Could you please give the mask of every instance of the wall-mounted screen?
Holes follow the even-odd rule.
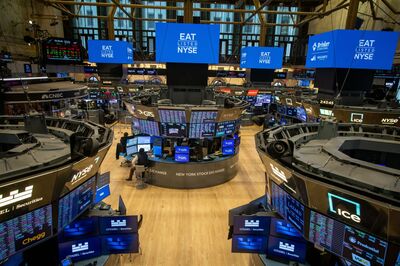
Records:
[[[65,64],[82,63],[82,52],[80,42],[76,40],[65,39],[61,38],[49,38],[43,41],[43,46],[44,58],[48,64]]]
[[[110,188],[109,184],[108,184],[96,189],[95,199],[94,200],[94,204],[96,204],[98,203],[107,197],[110,196]]]
[[[268,242],[267,236],[253,235],[233,235],[232,240],[232,252],[253,253],[265,254],[267,250],[267,240]]]
[[[277,69],[282,68],[283,56],[283,48],[279,47],[245,47],[241,49],[240,68],[248,68],[269,69]]]
[[[160,121],[166,123],[186,123],[186,113],[184,109],[183,110],[169,109],[159,109],[159,113]]]
[[[140,119],[139,121],[140,131],[142,133],[154,136],[159,136],[159,126],[158,122],[148,120],[144,120]]]
[[[88,47],[89,61],[95,63],[123,64],[133,64],[133,48],[132,44],[124,41],[99,40],[88,40]]]
[[[67,225],[83,212],[90,206],[93,201],[93,197],[94,195],[96,182],[94,176],[87,181],[63,197],[59,200],[58,215],[58,231],[60,231]]]
[[[219,60],[219,42],[220,26],[218,25],[171,23],[156,23],[156,61],[159,62],[184,63],[199,63],[218,64]]]
[[[2,223],[0,223],[0,260],[3,260],[19,251],[38,243],[41,241],[46,239],[52,235],[52,209],[51,205],[47,205],[47,206],[40,208]]]
[[[161,134],[162,136],[171,137],[185,137],[187,136],[186,131],[186,124],[167,123],[161,123]]]

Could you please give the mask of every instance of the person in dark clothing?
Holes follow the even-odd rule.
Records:
[[[140,148],[139,152],[132,160],[132,165],[130,170],[129,177],[125,180],[127,181],[131,181],[134,173],[136,169],[136,165],[140,165],[147,166],[149,165],[148,155],[146,153],[143,148]]]
[[[126,131],[123,136],[123,137],[120,138],[120,143],[117,143],[116,152],[116,158],[118,161],[120,153],[126,153],[126,150],[127,142],[129,134]]]

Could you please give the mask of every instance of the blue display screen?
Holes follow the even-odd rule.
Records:
[[[94,202],[95,204],[101,201],[110,195],[110,188],[109,184],[106,185],[100,188],[97,188]]]
[[[98,222],[97,217],[91,217],[87,218],[79,219],[71,223],[64,228],[62,234],[60,234],[62,240],[72,240],[93,235],[96,235],[98,231]]]
[[[185,154],[175,153],[175,161],[177,162],[181,162],[186,163],[184,162],[189,162],[189,154]]]
[[[270,221],[270,217],[264,216],[234,216],[234,234],[245,235],[249,234],[256,235],[266,235],[269,233]]]
[[[80,240],[73,241],[61,243],[59,245],[59,256],[60,260],[64,260],[68,256],[74,262],[85,260],[91,258],[97,257],[101,255],[101,246],[99,241],[97,237],[93,237],[91,238],[87,238]]]
[[[225,155],[233,155],[235,152],[235,148],[233,147],[223,147],[222,150],[222,154]]]
[[[138,234],[125,234],[121,235],[113,235],[105,236],[101,237],[102,253],[105,254],[116,254],[131,253],[135,253],[139,252],[139,245]]]
[[[173,137],[186,137],[187,135],[186,124],[168,123],[161,123],[161,134],[162,136]]]
[[[268,242],[267,236],[249,235],[233,235],[232,240],[232,252],[254,253],[265,254],[267,249],[267,240]]]
[[[302,235],[298,233],[298,231],[288,222],[282,219],[275,218],[271,218],[271,221],[270,234],[276,236],[281,237],[294,238],[298,238],[303,239]]]
[[[217,64],[219,60],[219,43],[220,25],[168,23],[156,23],[156,62],[163,62],[188,63],[202,63]]]
[[[95,63],[103,63],[126,64],[133,64],[133,48],[132,44],[124,41],[97,40],[88,40],[88,47],[89,61]]]
[[[158,157],[162,156],[162,146],[153,146],[153,154],[156,156],[160,156]]]
[[[273,237],[275,236],[270,236],[268,240],[268,256],[274,256],[286,259],[293,261],[304,262],[306,254],[306,241],[295,241],[283,238]]]
[[[137,216],[101,216],[103,217],[99,217],[99,223],[100,233],[103,234],[110,234],[131,233],[137,233],[138,231],[138,220]]]
[[[187,146],[176,146],[175,149],[175,153],[184,153],[188,154],[189,152],[189,147]]]
[[[127,141],[127,146],[136,145],[137,144],[137,140],[139,139],[135,138],[128,138]]]
[[[271,102],[271,95],[269,94],[258,94],[256,98],[256,101],[254,105],[257,106],[263,106],[265,104],[270,104]]]
[[[160,120],[161,122],[170,123],[186,123],[186,114],[185,110],[169,109],[159,109],[159,114]]]
[[[304,122],[307,121],[307,115],[305,109],[302,107],[297,107],[297,118],[302,121]]]
[[[235,121],[224,121],[226,122],[221,122],[217,124],[216,131],[216,137],[221,137],[226,135],[233,134],[235,131],[236,125]]]
[[[138,139],[138,144],[150,144],[151,142],[151,137],[149,136],[139,136]]]
[[[130,146],[126,148],[126,154],[130,156],[138,152],[138,148],[137,145],[132,145],[134,146]]]
[[[280,47],[245,47],[241,49],[240,67],[243,68],[271,69],[277,69],[282,68],[283,57],[283,53],[284,49]]]
[[[148,135],[157,136],[159,135],[159,126],[158,122],[151,121],[147,120],[144,120],[140,119],[139,122],[140,132]]]
[[[192,123],[190,124],[189,125],[189,138],[202,138],[213,137],[215,133],[215,123]]]
[[[235,140],[233,139],[225,139],[224,141],[223,139],[222,146],[225,147],[230,146],[234,146],[235,144]]]
[[[376,69],[391,69],[397,44],[399,32],[378,31],[345,30],[336,30],[324,33],[313,36],[309,38],[308,49],[306,63],[306,67],[313,68],[341,68]]]

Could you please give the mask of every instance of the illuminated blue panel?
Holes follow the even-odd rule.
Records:
[[[89,61],[96,63],[105,63],[128,64],[133,64],[133,48],[132,44],[127,42],[121,41],[97,40],[88,40],[88,47]]]
[[[283,57],[283,53],[284,49],[279,47],[245,47],[241,49],[241,54],[240,67],[243,68],[271,69],[278,69],[282,67]]]
[[[214,25],[190,24],[166,23],[156,23],[156,62],[163,62],[188,63],[202,63],[217,64],[219,57],[219,41],[220,25]]]

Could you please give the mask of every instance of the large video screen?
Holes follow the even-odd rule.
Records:
[[[191,112],[190,123],[215,123],[217,118],[218,111],[193,111]]]
[[[44,58],[48,64],[67,64],[78,63],[82,62],[82,54],[80,42],[76,40],[72,40],[60,38],[49,38],[43,41],[43,46]]]
[[[219,42],[220,26],[216,25],[172,23],[156,23],[156,61],[159,62],[184,63],[199,63],[218,64],[219,60]]]
[[[38,209],[2,223],[0,223],[0,261],[5,259],[15,253],[33,245],[51,236],[52,234],[52,208],[50,204],[46,206]]]
[[[60,231],[78,216],[82,213],[92,204],[95,191],[95,186],[96,184],[94,176],[87,181],[63,197],[59,200],[58,217],[58,231]]]
[[[159,112],[160,122],[169,123],[186,123],[186,114],[185,110],[167,109],[159,109]]]
[[[288,221],[304,236],[304,211],[305,207],[297,200],[291,196],[274,182],[272,182],[271,193],[271,202],[274,209],[284,218]]]
[[[248,68],[269,69],[278,69],[282,68],[283,58],[283,48],[279,47],[245,47],[241,49],[240,68]]]
[[[261,106],[266,105],[271,103],[271,99],[272,95],[268,94],[258,94],[256,97],[256,103],[255,101],[254,106]]]
[[[165,123],[164,123],[161,123],[161,134],[162,136],[171,137],[185,137],[187,136],[186,129],[186,124]]]
[[[159,126],[158,122],[153,121],[145,120],[140,119],[139,122],[140,132],[146,134],[154,136],[159,136]]]
[[[189,125],[189,138],[204,138],[213,137],[215,133],[215,123],[192,123],[190,124]]]
[[[132,44],[124,41],[99,40],[88,40],[88,47],[89,61],[93,63],[99,63],[120,64],[133,64],[133,48]]]
[[[308,49],[306,63],[306,67],[311,68],[342,68],[365,69],[391,69],[393,62],[398,40],[398,32],[378,31],[350,30],[335,30],[330,32],[314,35],[309,38]]]

